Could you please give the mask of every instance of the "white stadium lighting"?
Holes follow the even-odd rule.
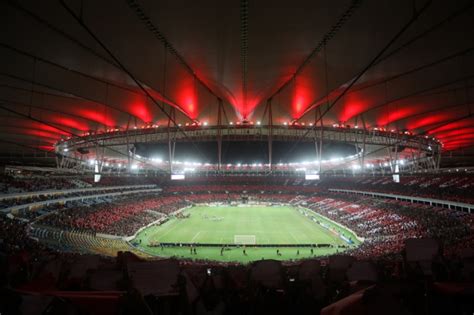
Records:
[[[99,172],[99,167],[98,163],[95,163],[94,172],[95,170],[94,179],[94,183],[98,183],[99,182],[101,178],[101,174]]]
[[[306,173],[305,176],[305,180],[320,180],[320,175],[318,174],[310,174]]]
[[[259,121],[256,122],[257,125],[261,125],[261,122]]]
[[[393,180],[395,183],[399,183],[400,182],[399,167],[398,163],[396,163],[395,166],[395,171],[393,175]]]
[[[400,175],[398,174],[393,174],[393,180],[395,183],[399,183],[400,181]]]
[[[185,175],[183,174],[171,174],[171,180],[183,180],[185,179]]]
[[[208,124],[208,122],[207,121],[202,124],[205,126],[209,125]]]
[[[139,168],[138,164],[133,164],[131,167],[132,170],[138,170]]]

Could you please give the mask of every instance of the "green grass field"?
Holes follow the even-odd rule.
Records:
[[[290,206],[251,206],[247,207],[225,206],[214,207],[208,206],[198,206],[188,209],[183,213],[189,213],[191,217],[184,219],[173,218],[159,226],[152,226],[139,233],[132,243],[142,250],[152,255],[166,257],[173,256],[187,258],[226,261],[247,262],[262,259],[276,259],[283,260],[298,259],[331,254],[338,251],[337,245],[348,245],[338,235],[331,233],[296,209]],[[332,248],[315,248],[312,256],[309,248],[284,247],[261,248],[246,247],[247,256],[243,254],[243,248],[228,248],[221,256],[221,247],[196,247],[197,254],[190,254],[190,247],[148,247],[150,243],[162,242],[173,243],[234,244],[234,235],[254,235],[257,244],[331,244],[336,246]],[[346,235],[351,235],[348,231],[327,222],[330,225],[335,227]],[[281,251],[281,256],[277,256],[276,252],[277,248]]]

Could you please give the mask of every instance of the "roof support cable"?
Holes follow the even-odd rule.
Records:
[[[353,86],[377,61],[404,33],[428,8],[431,4],[433,0],[427,0],[423,6],[390,40],[376,55],[356,76],[347,86],[340,95],[338,95],[334,101],[322,112],[318,120],[321,120]],[[314,129],[316,128],[316,123],[295,141],[293,146],[287,153],[287,155],[291,153],[301,141],[303,139]]]
[[[456,58],[464,56],[474,51],[474,46],[471,46],[462,50],[428,63],[420,65],[416,67],[400,73],[391,76],[382,80],[378,80],[377,82],[365,85],[362,87],[355,87],[346,93],[352,93],[360,91],[380,85],[381,85],[399,78],[433,67]],[[305,111],[299,117],[295,119],[295,122],[299,120],[312,110],[325,98],[330,94],[326,93],[324,96],[312,101]],[[372,66],[374,66],[378,63],[376,63]],[[372,108],[368,109],[371,110]]]
[[[247,85],[248,59],[248,0],[241,0],[240,3],[240,53],[241,69],[242,91],[242,105],[244,108],[247,107],[247,92],[248,94]],[[245,120],[248,118],[244,115],[243,119]]]
[[[55,26],[49,22],[45,20],[31,11],[20,5],[19,1],[15,0],[9,0],[5,2],[15,9],[22,12],[24,14],[34,20],[38,23],[41,24],[50,30],[58,34],[64,38],[70,41],[81,48],[86,51],[105,62],[113,66],[118,69],[118,66],[110,60],[97,52],[80,41],[72,36],[68,34],[58,27]],[[81,16],[82,19],[82,13]]]
[[[58,68],[62,70],[67,71],[85,78],[91,80],[96,81],[102,84],[108,84],[121,90],[135,94],[141,96],[145,96],[135,89],[130,88],[122,86],[113,82],[106,80],[75,70],[54,62],[19,49],[2,42],[0,42],[0,47],[8,49],[16,53],[21,55],[26,56],[32,59]],[[4,72],[0,72],[0,75],[11,77],[20,80],[25,81],[32,82],[32,80],[27,80]],[[173,104],[179,107],[178,109],[186,115],[186,114],[174,101],[169,99],[159,92],[168,103]],[[58,88],[51,86],[47,87],[58,91],[63,91]],[[120,111],[120,109],[116,107],[111,107],[113,108]],[[99,103],[97,100],[90,100],[94,102]],[[35,82],[36,85],[40,85],[41,83]],[[72,94],[71,92],[67,92],[65,93]],[[83,95],[81,98],[85,98]],[[47,85],[41,84],[43,86]],[[123,71],[122,69],[119,70]]]
[[[178,124],[176,121],[166,110],[148,91],[138,79],[128,70],[112,52],[95,34],[77,15],[65,2],[64,0],[60,0],[61,4],[65,9],[80,25],[107,53],[119,66],[135,83],[152,101],[165,115],[173,124],[177,131],[181,133],[186,139],[188,139],[193,146],[201,157],[205,158],[204,154],[201,151],[187,134]]]
[[[338,20],[323,37],[316,46],[298,67],[292,76],[277,89],[269,98],[273,98],[277,94],[278,94],[291,82],[293,78],[297,76],[303,69],[312,59],[315,56],[334,38],[337,33],[352,16],[355,12],[360,6],[363,0],[353,0],[349,6],[339,18]]]
[[[162,42],[166,50],[176,57],[179,63],[184,66],[185,70],[190,74],[204,87],[215,97],[219,97],[202,79],[198,77],[196,73],[183,57],[177,50],[160,30],[158,26],[153,23],[150,17],[146,14],[144,10],[136,0],[126,0],[128,5],[135,13],[139,19],[152,34],[161,42]]]

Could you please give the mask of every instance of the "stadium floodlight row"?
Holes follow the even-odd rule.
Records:
[[[57,166],[66,169],[71,168],[94,171],[99,174],[103,171],[122,173],[126,171],[137,172],[155,171],[182,174],[188,172],[227,172],[264,173],[270,171],[287,173],[304,172],[311,174],[320,174],[344,170],[353,172],[388,173],[397,173],[403,170],[438,170],[443,144],[433,137],[415,135],[407,131],[386,130],[379,128],[367,129],[343,126],[323,127],[295,125],[274,126],[260,125],[192,126],[166,127],[149,126],[142,128],[124,130],[113,129],[100,133],[87,133],[81,136],[65,138],[56,144],[55,149],[59,157]],[[268,142],[267,156],[268,160],[251,163],[222,163],[222,145],[225,141],[230,142],[235,141]],[[186,143],[190,146],[200,142],[217,142],[216,152],[211,153],[218,157],[216,163],[205,163],[198,161],[181,161],[175,158],[175,143]],[[300,143],[314,143],[314,154],[304,161],[284,163],[274,161],[272,143],[277,141],[286,142],[293,145]],[[355,148],[355,154],[324,159],[323,144],[328,142],[349,144]],[[136,151],[136,146],[142,144],[159,144],[167,146],[166,158],[140,156]]]

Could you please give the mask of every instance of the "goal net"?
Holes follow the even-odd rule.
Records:
[[[234,235],[234,244],[247,245],[255,245],[256,243],[256,239],[255,235]]]

